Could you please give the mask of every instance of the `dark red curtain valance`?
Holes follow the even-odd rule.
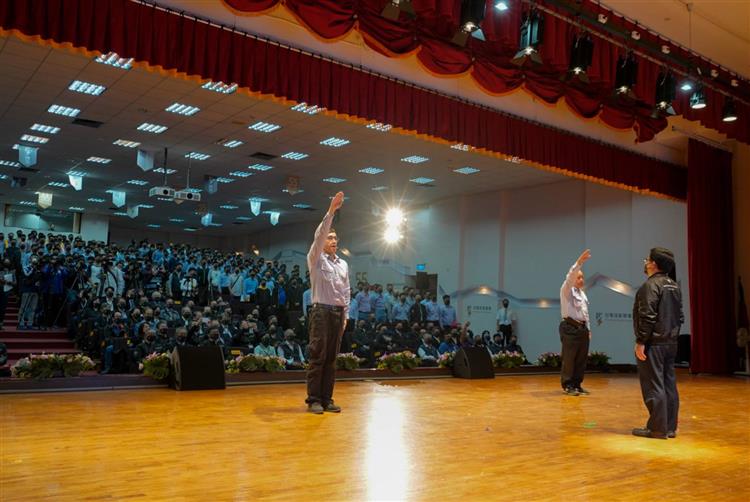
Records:
[[[520,158],[598,181],[681,199],[686,198],[686,170],[674,165],[457,100],[224,29],[128,0],[15,0],[0,3],[0,21],[4,30],[15,30],[23,34],[104,53],[111,51],[150,65],[218,81],[233,82],[254,92],[317,105],[353,117],[385,123],[410,131]],[[604,111],[621,120],[634,120],[632,115],[615,109]],[[486,79],[496,78],[504,69],[485,66]],[[580,108],[591,115],[597,107],[581,98]],[[340,1],[339,8],[346,8],[355,2]],[[310,9],[319,2],[299,3]],[[510,74],[509,81],[521,78],[516,74]]]
[[[442,75],[458,75],[468,72],[483,89],[492,94],[506,93],[524,84],[527,89],[548,103],[554,103],[562,98],[576,113],[585,118],[597,116],[608,125],[620,129],[635,129],[638,141],[648,141],[668,125],[665,117],[652,118],[657,78],[661,69],[657,63],[640,58],[635,92],[638,97],[636,101],[622,99],[613,95],[617,60],[624,50],[602,38],[595,38],[593,63],[588,72],[590,84],[562,79],[568,69],[571,45],[579,30],[567,21],[545,14],[543,38],[540,54],[544,62],[541,66],[522,69],[509,62],[517,51],[521,18],[524,7],[521,0],[509,0],[510,9],[502,13],[493,8],[495,0],[487,0],[486,16],[481,25],[486,41],[471,38],[465,49],[451,43],[452,36],[460,24],[460,0],[413,0],[416,20],[403,16],[395,21],[384,18],[381,13],[387,0],[223,0],[232,10],[249,13],[265,11],[274,5],[282,4],[316,35],[325,39],[337,39],[358,28],[368,46],[387,56],[402,55],[417,50],[417,59],[431,72]],[[750,106],[740,102],[736,103],[739,119],[733,123],[722,122],[723,95],[710,88],[705,88],[708,108],[696,111],[689,107],[689,94],[679,93],[674,107],[678,114],[744,142],[750,143]],[[639,30],[642,40],[658,47],[669,42],[608,12],[611,18],[610,25],[616,24],[624,31]],[[672,48],[671,65],[680,55],[680,60],[689,61],[689,55],[681,47],[670,44]],[[586,0],[584,8],[592,12],[604,9],[596,3]],[[729,93],[746,93],[750,98],[750,89],[730,89]],[[545,7],[557,10],[552,4]]]
[[[688,189],[688,233],[692,352],[691,371],[698,373],[727,373],[736,369],[735,319],[733,314],[734,298],[734,250],[733,239],[732,154],[691,139],[689,144]]]

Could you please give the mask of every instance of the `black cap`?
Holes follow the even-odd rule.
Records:
[[[650,249],[650,259],[654,261],[658,267],[660,271],[664,272],[674,280],[676,280],[674,255],[672,251],[666,248],[658,247]]]

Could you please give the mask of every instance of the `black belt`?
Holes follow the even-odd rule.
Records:
[[[569,317],[565,317],[563,320],[570,323],[577,327],[582,328],[587,328],[586,322],[577,320]]]
[[[332,311],[341,313],[344,311],[344,307],[342,306],[331,305],[318,303],[315,303],[311,306],[314,308],[320,308]]]

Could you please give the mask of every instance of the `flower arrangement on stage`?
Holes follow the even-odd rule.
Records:
[[[609,365],[610,357],[604,352],[599,351],[589,352],[587,361],[588,365],[599,367],[605,367]]]
[[[404,351],[396,353],[386,354],[380,357],[377,364],[377,369],[386,369],[398,374],[405,369],[413,369],[420,365],[421,360],[411,351]]]
[[[336,358],[336,370],[344,370],[351,371],[359,368],[360,364],[365,360],[361,358],[352,353],[339,353]]]
[[[540,355],[537,361],[538,365],[543,367],[558,368],[561,366],[561,357],[560,353],[552,352],[548,352]]]
[[[261,356],[253,354],[239,355],[235,358],[228,361],[226,367],[226,373],[251,372],[256,372],[260,371],[273,372],[285,370],[286,362],[284,358],[276,356]]]
[[[165,379],[169,376],[171,369],[171,358],[169,353],[156,353],[154,352],[145,357],[142,363],[139,364],[139,369],[142,370],[144,375],[160,381]]]
[[[23,358],[16,362],[11,369],[11,373],[13,377],[43,379],[66,376],[77,376],[83,371],[91,370],[95,366],[93,361],[87,356],[80,354],[61,355],[57,354],[32,354],[27,357]]]
[[[492,356],[492,358],[494,367],[501,368],[513,368],[521,366],[525,362],[525,358],[524,354],[514,351],[502,351]]]
[[[437,361],[440,368],[453,368],[455,353],[450,351],[444,353],[440,355]]]

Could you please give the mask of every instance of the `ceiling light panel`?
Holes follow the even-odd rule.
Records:
[[[315,105],[309,105],[303,102],[296,105],[291,108],[291,110],[310,115],[314,115],[324,110],[324,108],[319,107]]]
[[[294,208],[303,209],[307,209],[311,208],[311,204],[299,203],[293,205]]]
[[[234,148],[238,147],[243,144],[244,144],[244,142],[239,140],[231,140],[224,143],[223,144],[224,147],[230,148]]]
[[[94,156],[87,158],[88,163],[89,162],[103,164],[107,164],[111,162],[111,159],[107,158],[97,157]]]
[[[247,165],[248,169],[250,169],[258,171],[267,171],[273,169],[273,166],[268,165],[264,164],[259,164],[255,163],[257,164]]]
[[[49,134],[57,134],[61,129],[58,127],[34,123],[30,128],[31,130]]]
[[[101,95],[106,89],[106,87],[101,85],[96,84],[77,80],[75,80],[69,85],[68,90],[85,94],[97,96]]]
[[[112,143],[115,145],[120,146],[128,148],[135,148],[137,147],[142,143],[124,139],[118,139]]]
[[[336,148],[342,147],[350,143],[350,141],[342,138],[330,137],[320,142],[321,145],[328,146]]]
[[[13,167],[21,167],[21,165],[19,162],[4,160],[0,160],[0,166]]]
[[[248,127],[248,129],[260,132],[266,133],[270,133],[275,131],[281,128],[281,126],[276,124],[264,122],[256,122]]]
[[[415,155],[411,155],[413,156],[406,157],[401,159],[401,161],[409,163],[417,164],[425,162],[429,160],[429,158],[423,156]]]
[[[144,180],[136,179],[130,179],[132,180],[128,180],[127,183],[128,184],[139,186],[144,186],[149,184],[149,182]]]
[[[203,161],[211,157],[211,156],[212,155],[203,153],[197,152],[190,152],[186,154],[185,155],[185,159],[186,158]]]
[[[176,102],[166,108],[165,107],[165,111],[181,115],[187,116],[191,116],[200,111],[200,108],[193,106],[187,105]]]
[[[88,202],[95,203],[103,203],[107,200],[100,198],[93,197],[91,198],[87,198]]]
[[[85,209],[81,207],[72,206],[67,209],[71,211],[81,212],[85,210]]]
[[[304,153],[298,152],[289,152],[282,155],[280,156],[283,158],[291,160],[301,160],[308,157],[309,155]]]
[[[227,84],[221,81],[217,82],[209,81],[201,86],[204,89],[223,94],[230,94],[235,92],[239,85],[235,83],[231,84]]]
[[[235,210],[239,208],[238,206],[229,204],[225,204],[227,205],[221,205],[220,208],[222,209],[231,210]]]
[[[377,122],[378,123],[371,123],[366,126],[368,129],[372,129],[381,132],[387,132],[391,130],[393,126],[389,124],[385,124]]]
[[[480,172],[480,170],[469,166],[465,166],[454,170],[454,172],[466,175],[474,174],[475,173]]]
[[[69,117],[76,117],[80,113],[80,109],[75,108],[71,107],[67,107],[60,105],[54,104],[49,107],[47,111],[50,113],[56,114]]]
[[[46,185],[48,186],[58,188],[66,188],[70,186],[69,183],[58,182],[54,181],[56,182],[50,182]]]
[[[154,173],[165,174],[170,175],[176,173],[177,171],[176,169],[166,168],[161,167],[153,170]]]
[[[232,176],[241,178],[245,178],[253,175],[253,173],[245,171],[233,171],[229,173],[229,176]]]
[[[383,191],[388,190],[388,187],[386,186],[375,186],[371,188],[373,189],[371,190],[376,191]]]
[[[151,133],[155,134],[159,134],[167,130],[169,128],[163,125],[155,124],[144,122],[137,127],[137,130]]]
[[[116,68],[125,70],[129,70],[132,66],[133,58],[124,58],[120,57],[117,53],[113,52],[108,53],[95,58],[95,62],[107,65]]]
[[[231,183],[237,180],[234,180],[236,179],[225,177],[219,177],[215,178],[218,183],[225,183],[223,184]]]
[[[365,174],[376,175],[381,173],[385,171],[384,170],[380,168],[370,166],[359,170],[359,172]]]
[[[36,136],[27,134],[25,134],[19,139],[22,141],[40,144],[44,144],[48,142],[50,138]]]
[[[426,177],[419,177],[411,179],[410,180],[411,182],[419,184],[428,184],[435,181],[434,179]]]
[[[327,177],[329,178],[324,178],[322,181],[335,184],[341,183],[347,181],[346,179],[337,177]]]

